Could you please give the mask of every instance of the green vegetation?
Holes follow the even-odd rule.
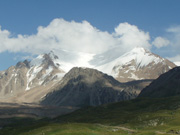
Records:
[[[15,119],[13,123],[15,123],[5,127],[0,130],[0,134],[5,135],[66,135],[131,135],[129,134],[136,135],[171,135],[180,134],[180,97],[170,97],[172,98],[152,99],[140,98],[138,99],[105,105],[100,106],[96,107],[89,107],[78,110],[70,114],[65,115],[54,119],[29,120],[23,119]]]

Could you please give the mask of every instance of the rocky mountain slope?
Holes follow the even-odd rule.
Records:
[[[139,89],[137,89],[131,85],[120,83],[112,77],[102,73],[97,70],[88,68],[80,68],[74,67],[76,68],[71,69],[63,78],[60,83],[59,86],[56,86],[54,91],[46,95],[42,101],[42,104],[48,105],[69,106],[74,106],[78,107],[87,106],[95,106],[112,102],[116,102],[124,100],[128,100],[134,98],[138,95]]]
[[[180,67],[176,67],[166,73],[162,74],[158,79],[153,81],[150,85],[143,89],[139,96],[140,97],[151,97],[155,98],[164,97],[176,96],[180,95]]]
[[[176,65],[168,60],[160,57],[160,56],[157,55],[152,53],[149,51],[141,47],[137,47],[135,48],[129,52],[128,52],[123,55],[116,58],[109,62],[104,64],[97,67],[99,70],[111,75],[119,81],[122,82],[126,82],[134,80],[152,79],[156,79],[160,75],[166,72],[175,67],[176,67]]]
[[[50,54],[46,54],[40,55],[36,58],[29,62],[30,61],[25,60],[24,62],[20,62],[4,71],[0,72],[0,100],[6,100],[9,98],[14,98],[19,97],[19,94],[23,93],[28,90],[37,89],[38,92],[40,88],[41,87],[45,87],[42,89],[45,89],[49,87],[49,85],[53,85],[57,81],[61,79],[64,74],[64,73],[63,69],[62,71],[59,64],[54,62],[59,58],[57,56],[53,54],[53,52],[48,53]]]
[[[6,71],[2,71],[0,74],[0,99],[4,99],[10,96],[13,96],[20,92],[25,90],[26,89],[26,85],[27,81],[26,74],[28,72],[29,66],[29,62],[27,61],[23,61],[25,62],[20,62],[15,66],[13,66],[7,69]]]

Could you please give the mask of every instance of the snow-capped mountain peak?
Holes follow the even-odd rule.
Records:
[[[52,66],[59,67],[60,65],[60,63],[58,61],[58,56],[53,53],[55,52],[51,51],[49,52],[51,53],[45,54],[47,53],[39,55],[30,62],[30,66],[32,67],[33,66],[39,66],[37,67],[44,65],[48,66]]]
[[[142,47],[138,46],[137,46],[130,51],[131,52],[137,52],[135,53],[141,52],[145,52],[143,53],[148,52],[149,52],[149,51]]]
[[[154,54],[147,50],[141,47],[135,47],[135,48],[121,56],[115,59],[110,62],[103,65],[97,67],[97,69],[98,69],[104,72],[113,76],[120,81],[124,82],[133,80],[150,79],[154,79],[158,77],[161,74],[176,66],[174,64],[166,59],[162,58],[159,56],[155,54]]]
[[[61,66],[59,62],[58,56],[57,56],[51,51],[50,53],[46,54],[44,54],[40,55],[33,59],[30,63],[30,68],[27,73],[26,75],[27,77],[27,85],[26,90],[28,90],[36,86],[41,85],[47,83],[52,80],[58,80],[62,78],[62,74],[66,73],[61,69]]]
[[[117,62],[113,68],[112,73],[115,77],[122,81],[124,80],[124,81],[128,80],[128,81],[132,80],[151,79],[155,79],[161,74],[165,72],[166,72],[176,66],[171,62],[166,59],[159,57],[161,56],[156,55],[145,49],[140,47],[137,47],[125,54],[119,58],[118,58]]]
[[[118,61],[116,65],[115,66],[121,65],[125,65],[134,60],[136,64],[136,68],[141,68],[148,65],[149,64],[153,62],[157,63],[156,64],[163,61],[164,59],[159,57],[159,56],[156,55],[145,49],[141,47],[137,47],[135,48],[129,52],[126,53],[119,58],[118,57]]]
[[[30,62],[30,66],[40,66],[41,65],[44,58],[43,59],[43,55],[40,55],[35,58]]]
[[[57,55],[54,55],[56,54],[52,51],[51,51],[47,54],[52,58],[50,59],[56,60],[54,59],[59,59]]]

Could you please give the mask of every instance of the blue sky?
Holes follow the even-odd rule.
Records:
[[[116,28],[120,25],[118,24],[127,22],[128,24],[121,26],[124,27],[130,27],[133,29],[135,25],[141,33],[145,35],[149,34],[149,39],[145,36],[141,36],[147,39],[144,41],[148,41],[151,46],[151,51],[160,55],[164,57],[168,57],[175,61],[179,61],[180,55],[178,51],[180,48],[180,39],[179,41],[180,33],[180,15],[179,17],[180,10],[179,6],[180,2],[179,0],[109,0],[0,0],[0,22],[1,30],[2,34],[0,34],[0,62],[1,60],[0,70],[7,69],[9,66],[14,65],[20,60],[21,60],[27,56],[34,55],[48,50],[37,48],[37,51],[30,48],[34,48],[33,45],[28,44],[23,49],[23,44],[20,43],[27,41],[17,36],[20,35],[24,38],[30,35],[33,40],[32,35],[36,35],[38,31],[38,27],[41,26],[45,29],[47,26],[52,27],[57,23],[54,21],[53,25],[49,25],[54,19],[59,18],[64,20],[57,21],[58,25],[70,22],[71,23],[66,26],[79,25],[79,28],[92,26],[95,34],[98,30],[104,33],[99,34],[106,35],[105,31],[111,35],[116,34],[122,32],[115,32],[115,28]],[[9,42],[3,40],[3,34],[9,35],[6,37]],[[11,34],[6,34],[5,30],[9,32]],[[25,49],[31,49],[31,51],[25,51]],[[40,40],[36,39],[38,44]],[[73,25],[72,20],[76,23]],[[83,23],[84,19],[87,23]],[[34,46],[36,46],[36,42],[34,42]],[[33,47],[27,47],[28,45]]]

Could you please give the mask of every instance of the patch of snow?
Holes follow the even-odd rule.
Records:
[[[127,70],[123,73],[128,73],[130,71],[128,70]]]
[[[40,55],[34,59],[30,62],[30,66],[40,66],[42,63],[44,59],[43,56],[45,55]]]
[[[15,85],[17,82],[17,78],[15,78]]]
[[[135,71],[137,69],[133,66],[131,66],[128,68],[132,71]]]
[[[49,66],[47,70],[46,68],[46,73],[40,78],[41,82],[40,80],[39,85],[43,85],[42,84],[47,76],[49,76],[52,71],[53,71],[53,67],[51,66]]]
[[[46,76],[50,74],[53,70],[53,67],[51,66],[49,66],[47,70],[46,68]]]
[[[63,70],[63,71],[67,72],[74,67],[86,67],[93,68],[94,66],[90,64],[90,62],[93,58],[95,54],[86,53],[82,52],[71,52],[64,50],[56,50],[54,51],[55,53],[58,57],[58,59],[53,59],[54,64],[55,63],[57,63],[61,66],[57,66],[58,68]]]
[[[27,73],[26,75],[27,77],[27,85],[26,90],[29,90],[30,89],[29,84],[33,82],[32,81],[36,76],[42,69],[42,67],[38,66],[34,66],[36,67],[31,67]]]
[[[42,98],[46,97],[47,94],[43,95],[40,99],[44,99]]]
[[[65,73],[58,73],[57,75],[56,73],[58,80],[60,80],[64,77]]]
[[[127,78],[131,78],[136,80],[140,79],[134,74],[132,72],[130,77]]]
[[[175,63],[175,65],[180,66],[180,61],[173,62]]]
[[[15,73],[13,74],[11,75],[15,77],[17,76],[17,73]]]
[[[130,77],[127,78],[129,78],[137,80],[141,80],[145,78],[140,78],[133,73],[132,72]]]
[[[55,60],[55,63],[57,63],[61,66],[58,67],[59,69],[64,71],[67,72],[72,68],[74,67],[74,65],[70,63],[58,60]]]

